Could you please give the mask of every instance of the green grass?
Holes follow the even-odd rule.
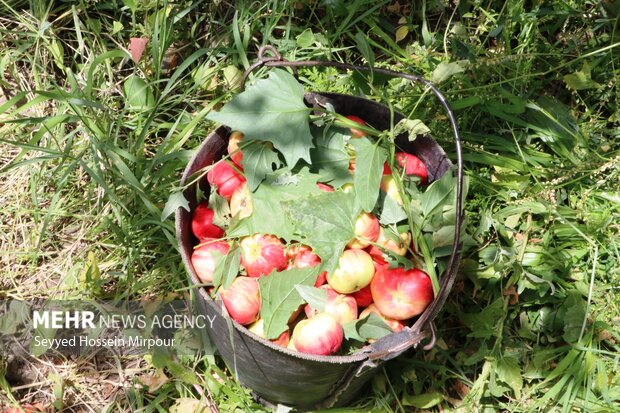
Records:
[[[620,301],[618,293],[620,258],[620,145],[618,2],[588,2],[462,1],[457,8],[450,2],[380,2],[367,0],[319,2],[196,2],[32,1],[16,6],[0,2],[0,298],[131,298],[183,291],[188,282],[176,246],[173,219],[161,220],[162,211],[191,153],[214,126],[204,116],[238,91],[238,75],[255,60],[258,46],[272,43],[288,60],[325,59],[361,64],[373,59],[376,65],[435,78],[455,109],[463,135],[466,170],[470,182],[464,257],[456,287],[438,322],[439,340],[434,350],[407,355],[390,364],[372,381],[370,391],[349,411],[406,412],[421,408],[463,411],[572,411],[603,412],[620,410]],[[93,384],[93,361],[29,360],[37,379],[29,383],[9,383],[0,362],[0,406],[37,401],[69,410],[166,412],[178,398],[191,398],[220,411],[257,411],[261,409],[215,357],[181,359],[162,365],[148,359],[108,361],[99,366],[99,384]],[[423,120],[446,149],[452,150],[450,131],[437,103],[417,85],[375,77],[373,85],[349,73],[308,69],[299,74],[309,89],[337,91],[389,99],[404,113]],[[135,64],[126,53],[131,36],[151,39],[142,60]],[[152,393],[136,384],[156,370],[160,366],[168,381]],[[163,63],[176,54],[177,65]],[[405,37],[396,42],[397,28]]]

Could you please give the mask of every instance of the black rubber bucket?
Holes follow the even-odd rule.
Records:
[[[424,347],[429,349],[434,343],[434,329],[432,321],[443,305],[453,283],[459,260],[459,242],[462,213],[457,213],[456,230],[453,249],[445,272],[441,277],[439,294],[412,326],[378,340],[356,353],[348,356],[314,356],[293,351],[277,345],[254,334],[222,313],[221,303],[215,302],[204,288],[198,287],[195,295],[201,312],[215,320],[208,333],[225,362],[241,384],[253,390],[258,400],[266,404],[282,404],[303,409],[318,409],[346,405],[356,398],[362,388],[384,362],[420,345],[425,338],[429,337],[431,342]],[[359,116],[376,129],[382,130],[390,128],[390,110],[381,104],[362,98],[346,95],[320,92],[306,94],[306,102],[310,107],[318,101],[329,101],[339,114]],[[399,148],[420,158],[428,170],[430,183],[449,171],[452,164],[441,147],[432,137],[424,136],[410,142],[407,136],[399,136],[395,142]],[[186,188],[184,195],[190,205],[190,212],[181,208],[176,211],[177,236],[183,261],[188,272],[191,284],[197,287],[200,283],[189,260],[194,246],[198,243],[191,231],[191,216],[196,204],[196,185]],[[190,161],[183,175],[181,184],[185,185],[192,175],[221,158],[226,151],[230,129],[220,126],[206,138]],[[462,171],[458,130],[452,114],[440,93],[440,99],[449,113],[457,145],[457,211],[462,211],[461,204]],[[291,62],[261,57],[261,63],[270,66],[287,66],[304,65],[309,62]],[[211,189],[204,178],[198,185],[207,195]],[[396,123],[404,117],[401,113],[394,113]],[[436,91],[432,85],[424,81],[428,85]]]

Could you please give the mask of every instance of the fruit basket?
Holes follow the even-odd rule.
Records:
[[[252,389],[257,399],[266,404],[282,404],[303,409],[327,408],[344,405],[352,401],[382,364],[413,348],[431,349],[435,341],[434,319],[444,304],[453,284],[460,258],[460,235],[463,217],[463,182],[460,138],[455,118],[442,94],[429,82],[417,76],[384,69],[363,67],[328,61],[286,61],[273,47],[265,46],[259,52],[259,60],[247,70],[243,77],[242,88],[249,73],[261,66],[274,67],[330,66],[344,70],[369,71],[406,79],[423,84],[433,92],[445,110],[451,125],[456,149],[456,165],[452,164],[439,144],[427,134],[411,140],[406,132],[395,137],[394,144],[404,153],[414,155],[424,164],[429,185],[448,174],[454,177],[453,236],[445,254],[444,264],[432,298],[421,314],[412,319],[411,325],[381,337],[348,354],[330,355],[308,354],[288,348],[254,333],[230,317],[220,300],[215,300],[192,264],[194,249],[199,242],[192,227],[192,216],[198,213],[197,191],[208,194],[212,191],[213,172],[204,179],[195,179],[207,168],[226,154],[232,130],[221,125],[206,138],[188,164],[181,181],[190,210],[179,208],[176,213],[177,236],[183,261],[188,272],[191,284],[196,287],[196,299],[200,311],[215,321],[208,333],[222,357],[240,383]],[[303,96],[306,107],[317,109],[326,108],[344,117],[357,116],[377,131],[386,130],[405,118],[401,113],[391,111],[385,106],[364,98],[325,92],[306,92]],[[224,190],[220,183],[218,191]],[[222,253],[228,252],[227,246]]]

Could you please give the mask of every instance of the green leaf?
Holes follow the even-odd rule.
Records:
[[[250,191],[255,191],[258,186],[264,179],[268,173],[272,173],[275,168],[281,167],[281,162],[276,152],[268,144],[255,141],[251,141],[242,147],[243,158],[242,162],[245,174]]]
[[[523,387],[523,380],[520,367],[517,359],[510,357],[504,357],[498,360],[496,368],[498,378],[511,387],[515,394],[516,398],[521,398],[521,391]]]
[[[166,364],[167,371],[184,383],[193,384],[198,384],[198,378],[196,374],[192,368],[184,365],[177,361],[169,360]]]
[[[261,304],[260,315],[264,322],[263,330],[267,339],[275,339],[288,328],[287,324],[290,317],[304,301],[296,288],[297,285],[314,286],[318,272],[318,267],[311,267],[309,268],[296,268],[280,272],[273,272],[267,276],[260,277],[258,281],[261,298]]]
[[[346,183],[352,182],[352,177],[349,169],[349,163],[350,157],[345,148],[345,139],[349,134],[345,129],[332,127],[333,128],[313,128],[312,131],[315,138],[315,146],[310,152],[312,162],[311,171],[318,173],[321,177],[320,181],[328,183],[334,187],[339,187]]]
[[[422,18],[422,24],[421,31],[423,42],[425,47],[430,47],[434,41],[435,37],[433,33],[429,31],[428,27],[428,23],[426,18]],[[423,14],[425,14],[425,6],[423,6],[424,8]]]
[[[590,67],[586,61],[581,70],[574,72],[574,73],[565,75],[563,78],[568,88],[575,90],[597,89],[601,87],[600,84],[592,80],[591,75],[591,71]]]
[[[373,210],[376,204],[379,193],[380,183],[383,171],[383,166],[387,158],[387,150],[378,144],[372,142],[366,138],[351,139],[351,143],[356,151],[356,165],[354,177],[354,184],[358,201],[364,211],[369,212]]]
[[[355,37],[356,44],[358,49],[367,62],[370,67],[374,67],[375,57],[374,52],[370,46],[366,35],[359,30]]]
[[[150,108],[154,105],[155,99],[148,83],[136,75],[130,75],[124,83],[124,91],[128,107],[134,109],[141,110]]]
[[[362,342],[366,342],[370,339],[378,339],[393,333],[390,328],[378,315],[371,313],[370,315],[364,318],[348,322],[343,324],[343,328],[345,339],[350,340],[354,340]]]
[[[393,268],[402,267],[407,270],[409,269],[416,268],[415,263],[409,259],[403,256],[393,253],[388,250],[382,250],[384,254],[384,258],[389,265],[389,268]]]
[[[315,309],[320,312],[324,311],[328,298],[327,290],[310,286],[301,285],[297,285],[296,288],[298,292],[305,302]]]
[[[228,201],[216,192],[218,191],[212,190],[209,197],[208,204],[210,208],[214,211],[213,224],[222,228],[228,228],[230,221],[230,207]]]
[[[443,247],[448,246],[452,246],[454,239],[455,225],[444,225],[437,230],[432,233],[432,245],[434,250]]]
[[[354,223],[360,211],[356,205],[354,192],[345,193],[340,191],[334,192],[325,192],[299,200],[284,203],[283,207],[286,214],[295,225],[295,232],[299,240],[310,246],[322,260],[321,269],[331,273],[337,266],[338,260],[347,243],[355,236],[354,229]]]
[[[432,183],[420,197],[422,212],[425,217],[428,217],[437,211],[442,211],[444,205],[452,205],[454,202],[453,195],[456,185],[455,179],[450,171],[447,171],[441,179]]]
[[[407,132],[408,134],[408,140],[412,141],[416,139],[418,135],[423,135],[427,134],[431,132],[429,128],[419,119],[414,119],[404,118],[395,125],[394,130],[395,135],[399,135],[400,133]]]
[[[303,48],[307,48],[311,46],[314,42],[314,35],[311,28],[307,28],[300,34],[296,37],[296,41],[298,46]]]
[[[399,42],[406,38],[409,33],[409,28],[405,25],[401,25],[395,32],[395,42]]]
[[[562,336],[567,343],[575,343],[578,341],[586,314],[586,308],[585,301],[579,292],[575,290],[571,290],[567,295],[566,299],[560,308],[559,312],[563,315],[562,319],[564,322],[563,328],[564,332]]]
[[[228,89],[232,90],[237,89],[240,85],[243,74],[243,71],[242,71],[234,65],[227,65],[222,71],[223,78]]]
[[[294,167],[300,158],[310,162],[310,155],[309,150],[313,147],[309,124],[309,117],[310,109],[304,104],[304,89],[290,73],[280,69],[274,69],[269,75],[268,79],[259,80],[243,92],[237,95],[218,112],[212,112],[207,115],[208,119],[219,122],[244,133],[246,139],[250,139],[272,142],[275,148],[281,152],[290,168]]]
[[[9,335],[15,334],[18,329],[18,327],[26,322],[30,315],[30,306],[26,302],[19,300],[11,300],[8,309],[4,314],[0,315],[0,330],[2,334]]]
[[[465,71],[467,61],[460,61],[458,62],[452,62],[448,63],[444,62],[440,63],[433,71],[431,75],[431,81],[437,84],[442,82],[448,79],[454,75]]]
[[[37,357],[45,353],[49,349],[53,347],[50,340],[56,337],[57,329],[52,328],[48,328],[43,325],[39,325],[33,333],[33,339],[30,343],[29,351],[36,357]]]
[[[295,173],[285,169],[281,169],[270,174],[266,178],[252,195],[253,213],[248,217],[231,226],[227,234],[232,237],[251,235],[257,233],[272,234],[289,241],[295,239],[295,226],[290,217],[286,213],[285,202],[305,199],[308,195],[322,193],[316,185],[318,175],[310,174],[307,168],[303,168]]]
[[[505,314],[504,305],[504,299],[500,297],[495,300],[495,301],[478,313],[467,313],[461,314],[462,321],[473,331],[467,335],[468,337],[481,338],[490,338],[496,334],[498,327],[498,323]]]
[[[226,255],[223,255],[217,251],[211,251],[215,258],[216,263],[213,278],[213,284],[216,289],[222,286],[227,289],[239,273],[241,250],[237,244],[234,244]]]
[[[113,25],[111,34],[113,35],[123,30],[124,27],[123,24],[118,21],[113,21]]]
[[[397,223],[405,219],[407,219],[407,215],[402,205],[398,204],[393,198],[386,194],[381,196],[382,200],[381,202],[382,206],[380,216],[380,223],[383,225],[388,225]]]
[[[61,43],[57,38],[51,41],[49,49],[53,57],[56,64],[59,68],[64,70],[64,48]]]
[[[444,398],[443,394],[436,392],[431,392],[418,395],[412,395],[406,394],[403,398],[401,403],[405,406],[411,406],[415,407],[419,409],[429,409],[437,405],[442,402]]]
[[[182,208],[189,212],[190,210],[189,204],[188,200],[184,197],[183,192],[174,192],[170,194],[170,195],[162,211],[161,218],[162,223],[179,208]]]
[[[578,144],[583,143],[583,138],[580,132],[580,128],[576,118],[573,115],[570,108],[555,98],[547,95],[542,95],[535,103],[531,102],[527,104],[528,111],[526,112],[528,121],[544,143],[561,156],[564,156],[576,164],[578,161],[574,155],[573,148]]]

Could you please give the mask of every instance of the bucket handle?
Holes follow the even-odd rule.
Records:
[[[385,361],[394,358],[412,347],[417,347],[426,337],[430,336],[430,342],[423,347],[427,351],[435,345],[435,329],[433,321],[445,303],[454,283],[460,257],[460,238],[463,219],[462,199],[463,191],[463,164],[461,139],[456,119],[446,99],[434,84],[419,75],[400,72],[382,68],[374,68],[331,61],[289,61],[283,58],[276,48],[270,45],[260,47],[258,54],[258,61],[253,64],[244,72],[240,85],[241,91],[244,90],[246,81],[250,73],[262,66],[273,67],[289,67],[297,74],[297,67],[333,67],[343,70],[350,70],[364,72],[374,72],[405,79],[422,84],[429,88],[438,99],[446,112],[450,122],[454,139],[457,159],[456,180],[456,215],[455,230],[450,258],[446,270],[441,278],[439,291],[437,295],[418,319],[413,326],[382,338],[369,345],[366,350],[369,360]]]

